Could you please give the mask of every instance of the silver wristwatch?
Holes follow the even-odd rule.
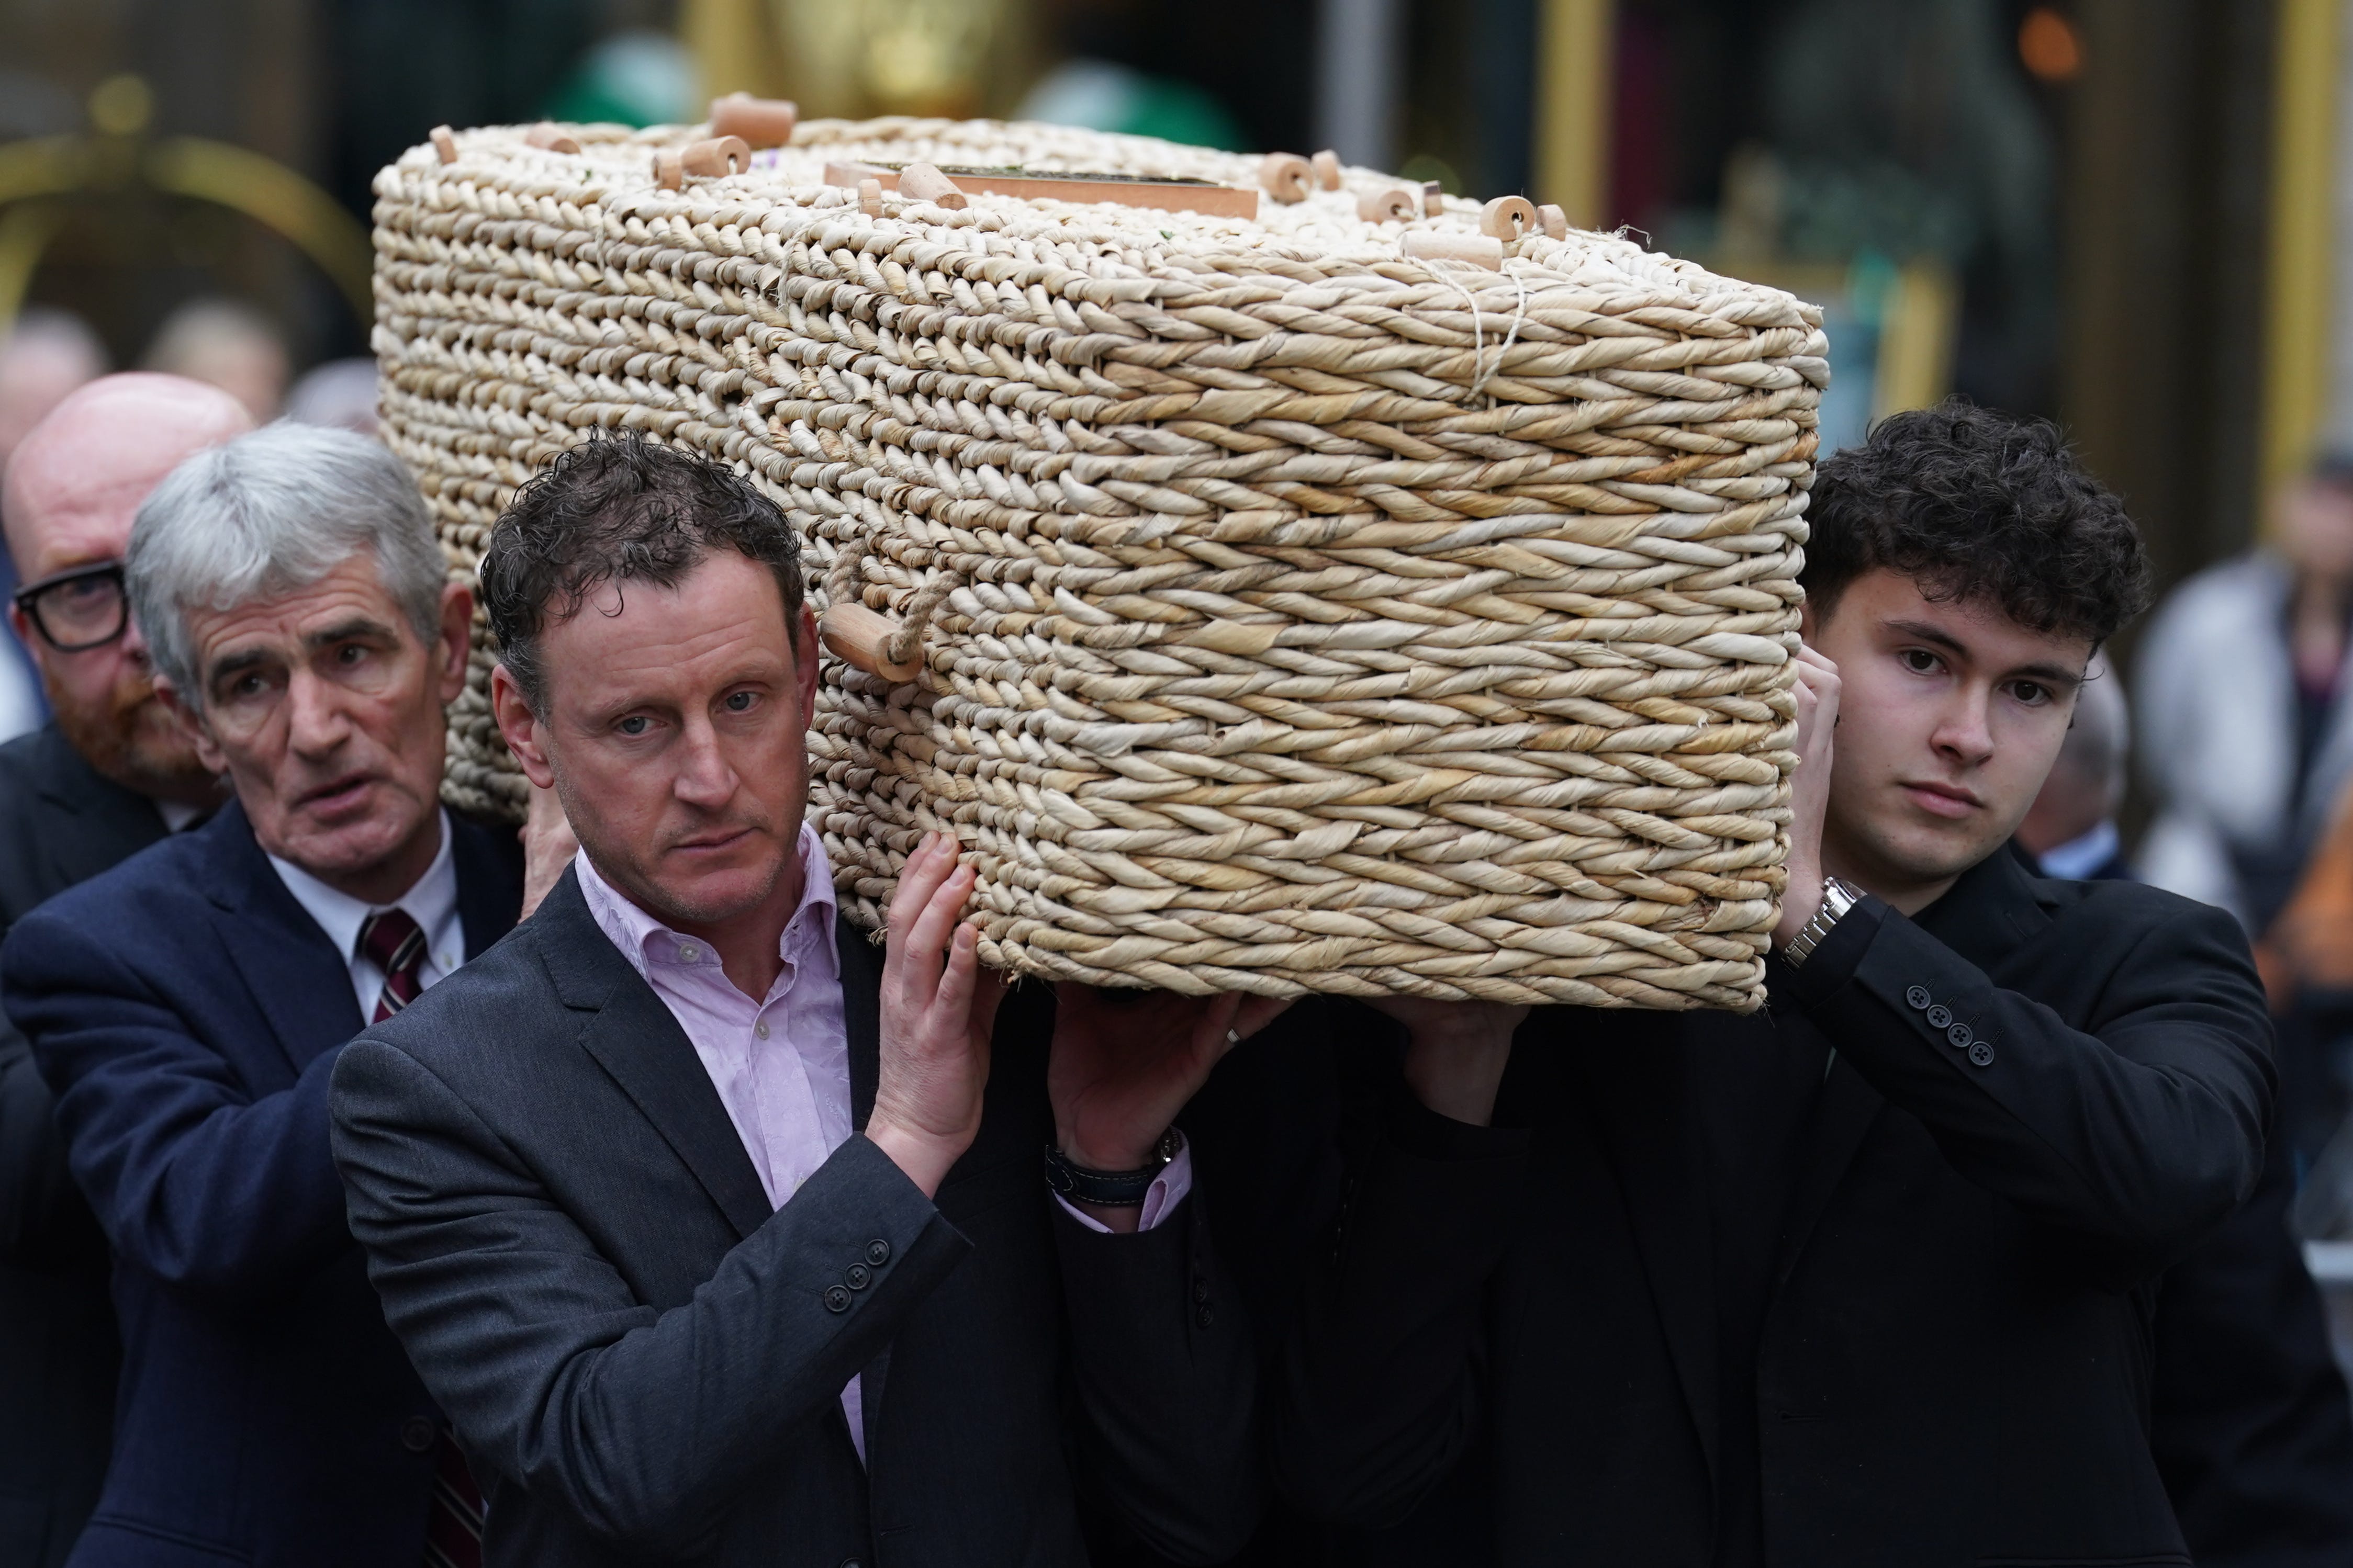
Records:
[[[1821,902],[1814,914],[1782,951],[1783,961],[1792,969],[1799,968],[1821,941],[1825,939],[1840,920],[1859,902],[1864,893],[1835,877],[1824,877]]]

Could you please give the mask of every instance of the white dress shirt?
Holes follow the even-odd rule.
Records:
[[[2121,847],[2120,831],[2113,819],[2108,819],[2067,843],[2057,846],[2036,858],[2044,875],[2056,879],[2084,879],[2116,858]]]
[[[850,1134],[852,1110],[840,972],[834,937],[837,901],[828,858],[817,829],[805,822],[797,843],[804,876],[803,892],[780,937],[781,969],[765,998],[754,999],[734,986],[707,943],[667,928],[605,881],[583,849],[574,862],[584,898],[599,928],[668,1007],[688,1038],[717,1092],[773,1206],[781,1207]],[[1190,1190],[1188,1149],[1165,1168],[1150,1191],[1140,1219],[1145,1229],[1160,1223]],[[852,1439],[862,1462],[865,1457],[860,1381],[853,1376],[840,1395]],[[1065,1205],[1080,1222],[1100,1232],[1108,1228]]]
[[[271,854],[268,858],[283,883],[343,956],[364,1021],[372,1019],[386,982],[385,974],[358,951],[359,933],[371,914],[392,908],[401,909],[415,920],[427,937],[427,950],[419,973],[420,987],[429,987],[459,968],[466,959],[450,822],[443,810],[439,815],[440,843],[436,857],[423,876],[398,900],[389,905],[373,905],[338,890],[292,863]]]

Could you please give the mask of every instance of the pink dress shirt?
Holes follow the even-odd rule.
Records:
[[[804,823],[797,845],[805,875],[802,895],[780,939],[781,970],[765,999],[755,999],[735,987],[706,943],[668,929],[606,882],[582,850],[574,863],[586,905],[599,928],[671,1012],[707,1072],[773,1206],[781,1207],[852,1132],[848,1050],[839,958],[833,941],[837,903],[828,859],[815,827]],[[1190,1190],[1189,1147],[1163,1169],[1139,1215],[1142,1229],[1160,1224]],[[854,1376],[840,1395],[852,1438],[862,1461],[865,1454],[860,1383]],[[1108,1228],[1065,1204],[1067,1212],[1093,1230]]]

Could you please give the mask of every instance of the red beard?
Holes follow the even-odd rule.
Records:
[[[52,708],[60,729],[78,752],[104,776],[144,795],[197,800],[215,785],[214,777],[198,761],[187,733],[154,695],[151,679],[133,674],[116,685],[102,711],[91,712],[58,700],[59,693],[50,690]]]

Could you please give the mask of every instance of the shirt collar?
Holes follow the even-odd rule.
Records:
[[[681,949],[702,943],[674,931],[613,887],[599,874],[584,847],[575,855],[575,867],[585,901],[599,928],[642,978],[654,963],[671,965],[684,962]],[[839,904],[828,858],[820,835],[805,819],[797,843],[805,872],[801,896],[780,937],[780,956],[790,960],[795,934],[813,929],[829,942]]]
[[[2105,819],[2077,838],[2054,847],[2037,858],[2044,877],[2065,880],[2085,880],[2117,856],[2121,846],[2119,828],[2114,819]]]
[[[435,933],[457,909],[459,888],[454,864],[453,835],[446,809],[439,812],[440,843],[434,859],[423,876],[392,905],[373,905],[337,889],[291,862],[271,854],[267,858],[282,882],[346,959],[354,955],[361,929],[371,914],[385,908],[399,908],[414,918],[431,943]]]

